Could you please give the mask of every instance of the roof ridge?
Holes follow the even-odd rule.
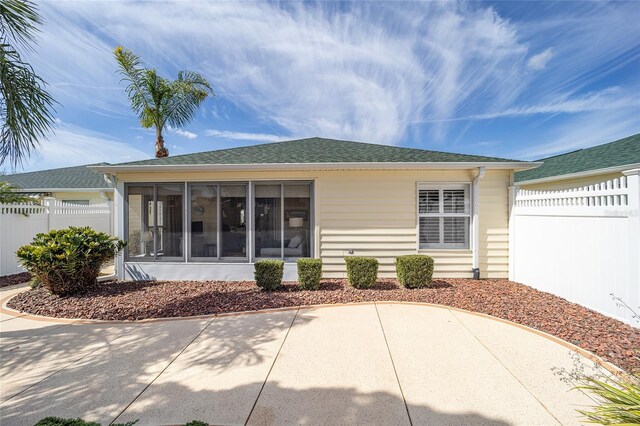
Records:
[[[575,150],[566,152],[565,153],[557,154],[552,156],[541,158],[533,161],[542,161],[554,158],[560,157],[566,155],[572,154],[580,151],[584,151],[586,149],[584,148],[580,148]]]
[[[548,157],[538,160],[543,163],[539,168],[517,172],[515,176],[515,182],[523,182],[543,179],[550,180],[556,179],[562,176],[588,172],[597,175],[599,170],[610,170],[617,169],[640,163],[640,133],[638,133],[609,142]]]
[[[2,175],[6,177],[11,176],[16,176],[30,174],[34,173],[49,172],[59,171],[63,170],[79,168],[93,166],[109,165],[111,163],[103,162],[95,163],[73,166],[60,167],[51,169],[47,169],[28,171],[24,171],[19,173],[15,173]]]
[[[168,161],[172,163],[177,159],[178,162],[183,159],[188,159],[197,156],[223,156],[227,154],[239,153],[242,156],[247,149],[247,154],[251,153],[250,149],[259,149],[282,145],[286,147],[293,146],[300,143],[311,142],[342,144],[351,144],[366,147],[374,147],[382,149],[391,149],[417,155],[432,154],[438,156],[453,156],[461,158],[466,157],[472,157],[474,158],[466,161],[479,161],[484,160],[510,162],[519,162],[522,160],[516,160],[472,154],[466,154],[443,151],[439,151],[412,147],[408,147],[376,143],[336,139],[315,136],[311,137],[264,143],[256,143],[252,145],[239,146],[221,149],[216,149],[177,155],[160,159],[154,158],[141,161],[151,165],[159,160],[161,164]],[[119,163],[116,165],[128,165],[139,164],[141,160]],[[281,161],[284,163],[290,163],[286,161]]]
[[[205,154],[213,152],[224,152],[233,150],[253,147],[258,146],[266,146],[284,143],[289,142],[294,142],[306,140],[311,139],[315,139],[312,137],[310,138],[306,138],[290,140],[270,142],[261,143],[250,145],[231,147],[230,148],[216,149],[182,154],[169,156],[172,158],[179,158],[196,154]],[[156,157],[144,160],[135,160],[128,162],[120,163],[116,164],[121,164],[136,163],[140,161],[145,161],[154,160],[158,158]],[[164,158],[169,158],[167,157],[161,157]]]
[[[610,145],[626,141],[626,140],[635,138],[640,137],[640,133],[631,135],[612,141],[599,144],[584,148],[580,148],[572,151],[543,158],[535,161],[543,161],[549,159],[571,154],[576,153],[582,151],[588,151],[609,146]]]

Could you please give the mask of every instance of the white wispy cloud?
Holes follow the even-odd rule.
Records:
[[[502,111],[479,114],[463,117],[452,118],[448,121],[471,120],[484,120],[505,117],[510,117],[534,115],[539,114],[556,114],[563,113],[572,114],[585,112],[631,108],[640,106],[640,99],[633,94],[626,93],[618,87],[612,87],[604,90],[590,93],[584,95],[561,99],[554,100],[548,103],[538,105],[509,108]]]
[[[283,141],[292,138],[276,135],[270,134],[254,133],[250,133],[229,131],[211,130],[207,130],[206,133],[207,136],[233,140],[251,141],[262,142],[274,142]]]
[[[113,40],[106,36],[96,23],[101,21],[98,16],[74,7],[71,3],[45,2],[39,5],[44,22],[37,37],[37,44],[32,52],[27,52],[26,58],[34,67],[36,71],[49,85],[50,94],[61,104],[56,109],[68,107],[87,110],[97,114],[120,117],[130,113],[126,97],[119,83],[120,78],[117,74],[112,52],[116,45]]]
[[[59,121],[54,134],[50,136],[48,140],[41,143],[37,155],[31,158],[25,171],[104,162],[115,163],[149,158],[150,155],[120,140],[115,139],[109,135],[93,131],[71,124]],[[148,152],[153,152],[151,143]]]
[[[528,147],[511,153],[511,158],[520,158],[526,160],[534,160],[578,149],[586,148],[616,140],[640,132],[640,125],[636,111],[630,110],[621,111],[591,112],[569,120],[557,128],[549,135],[543,138],[529,141],[524,133],[522,137]]]
[[[218,94],[255,115],[261,121],[274,124],[296,135],[318,135],[398,144],[409,124],[426,114],[443,119],[474,106],[469,100],[479,96],[498,107],[514,99],[523,88],[517,65],[524,63],[527,47],[518,40],[516,27],[489,8],[470,8],[449,3],[407,4],[401,9],[389,4],[354,4],[348,11],[340,12],[325,4],[201,3],[198,8],[186,8],[179,2],[143,3],[100,2],[82,3],[61,1],[42,5],[46,21],[43,38],[50,40],[40,47],[38,59],[52,69],[45,74],[63,97],[71,98],[75,91],[85,93],[76,100],[109,113],[128,112],[124,93],[112,90],[120,88],[111,51],[117,44],[124,44],[169,75],[182,68],[198,70],[211,78]],[[84,76],[79,80],[69,76],[69,69]],[[447,131],[443,126],[437,133],[441,138]]]
[[[167,126],[167,130],[172,133],[182,136],[188,139],[196,139],[198,136],[198,134],[192,132],[177,128],[174,128],[170,126]]]
[[[188,131],[187,131],[180,129],[175,129],[174,132],[179,135],[180,135],[189,139],[193,139],[197,138],[198,135],[195,133]]]
[[[183,2],[58,1],[41,3],[41,11],[45,20],[37,52],[29,58],[52,86],[52,92],[65,108],[81,108],[95,113],[118,116],[131,116],[111,52],[120,43],[141,55],[147,64],[157,67],[163,75],[174,76],[178,68],[199,71],[211,80],[218,96],[230,102],[257,123],[282,130],[283,135],[321,136],[394,144],[405,140],[409,131],[415,140],[450,141],[451,121],[545,114],[569,113],[597,120],[590,112],[597,111],[624,119],[630,108],[637,110],[638,87],[621,87],[615,95],[604,90],[584,95],[585,87],[633,59],[640,41],[637,29],[637,8],[631,3],[590,3],[579,8],[559,5],[549,19],[523,17],[517,21],[508,19],[486,4],[471,2],[350,3],[339,8],[333,3],[205,2],[187,8]],[[209,135],[234,140],[279,141],[278,135],[259,135],[230,132],[226,135]],[[226,110],[214,108],[193,129],[211,128],[208,118],[230,118]]]
[[[527,66],[532,69],[537,71],[542,70],[546,68],[548,62],[552,59],[555,54],[553,48],[549,48],[537,54],[530,57],[527,62]]]

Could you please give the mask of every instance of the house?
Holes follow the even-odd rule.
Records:
[[[538,161],[544,163],[538,168],[517,172],[515,176],[515,181],[517,185],[530,190],[560,190],[578,188],[613,180],[623,176],[623,171],[640,168],[640,133],[616,141],[539,160]]]
[[[117,164],[89,166],[93,170],[104,173],[115,185],[115,228],[118,236],[130,242],[117,268],[121,279],[182,279],[253,280],[253,261],[264,258],[285,259],[285,279],[296,279],[295,260],[300,257],[318,257],[323,259],[325,277],[345,277],[344,257],[352,255],[376,257],[380,262],[380,277],[395,276],[394,258],[399,255],[421,253],[432,255],[436,262],[435,277],[455,277],[508,278],[509,202],[508,187],[512,185],[514,172],[534,167],[536,163],[319,138],[304,139]]]
[[[107,201],[113,201],[113,187],[111,183],[106,181],[104,175],[87,167],[103,165],[108,163],[94,164],[22,173],[0,176],[0,181],[8,182],[19,187],[22,193],[32,194],[42,198],[51,197],[65,204],[84,205],[103,204]]]

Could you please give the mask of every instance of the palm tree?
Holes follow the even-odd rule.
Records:
[[[142,68],[140,58],[131,51],[120,46],[113,51],[120,68],[119,70],[123,77],[122,81],[127,82],[126,92],[130,102],[132,110],[138,115],[141,125],[145,128],[155,127],[156,135],[155,156],[159,158],[168,156],[168,151],[165,147],[162,132],[165,126],[182,127],[192,119],[201,103],[209,96],[215,96],[212,87],[204,77],[197,73],[189,71],[180,71],[176,80],[172,81],[159,76],[156,69]]]
[[[19,165],[37,149],[40,139],[45,137],[51,131],[54,122],[52,112],[54,100],[44,89],[46,83],[37,75],[29,64],[23,61],[17,47],[30,49],[29,43],[34,42],[34,34],[38,31],[37,25],[41,24],[41,19],[34,4],[27,0],[1,0],[0,5],[0,146],[0,165],[8,159],[13,168]]]

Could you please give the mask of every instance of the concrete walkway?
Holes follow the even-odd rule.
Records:
[[[571,368],[572,360],[569,349],[546,338],[514,326],[472,314],[441,308],[415,305],[386,303],[327,307],[202,319],[120,324],[62,324],[2,315],[0,326],[0,413],[2,426],[29,425],[46,416],[80,417],[105,424],[139,419],[139,424],[177,424],[196,419],[216,424],[280,425],[284,424],[545,425],[579,423],[574,409],[591,403],[582,393],[572,390],[550,371],[553,366]]]

